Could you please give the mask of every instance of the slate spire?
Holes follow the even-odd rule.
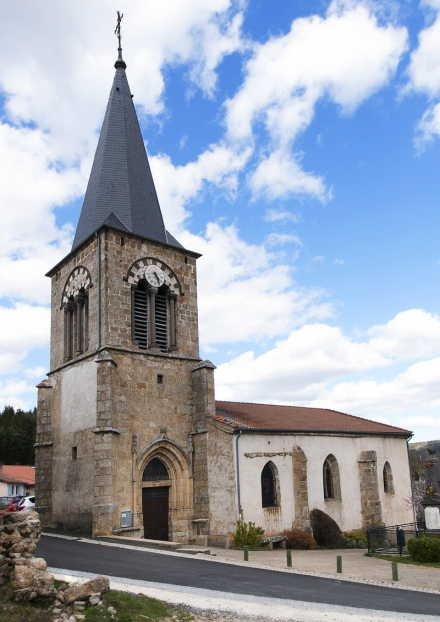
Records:
[[[118,58],[115,64],[116,71],[87,188],[72,247],[72,251],[82,244],[88,237],[105,225],[168,245],[182,247],[179,243],[166,231],[143,140],[125,71],[126,65],[122,57],[122,50],[119,44]]]

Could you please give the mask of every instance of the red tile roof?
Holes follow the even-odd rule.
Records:
[[[29,466],[13,465],[3,465],[2,469],[3,471],[3,477],[6,479],[29,484],[31,485],[35,485],[35,469]],[[0,474],[0,480],[2,477]]]
[[[216,419],[238,429],[260,429],[323,432],[373,433],[374,434],[411,436],[410,431],[328,409],[291,406],[220,401],[216,401]]]

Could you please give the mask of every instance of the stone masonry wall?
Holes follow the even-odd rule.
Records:
[[[383,525],[381,502],[379,497],[379,493],[377,473],[377,458],[376,451],[363,451],[360,456],[358,463],[359,469],[362,515],[362,528],[365,530],[372,527]]]
[[[133,465],[138,453],[143,452],[164,433],[176,449],[180,459],[170,458],[170,464],[179,464],[171,487],[170,536],[185,539],[192,537],[192,519],[194,510],[193,481],[182,475],[194,467],[193,459],[199,464],[198,452],[201,448],[197,441],[191,443],[193,451],[189,451],[195,409],[192,370],[199,361],[198,348],[196,261],[194,254],[104,229],[100,232],[101,294],[101,340],[98,339],[98,246],[96,237],[67,259],[52,275],[51,357],[53,468],[52,494],[53,504],[52,523],[93,529],[94,533],[108,533],[120,527],[120,511],[132,510],[133,529],[142,529],[142,470],[146,464]],[[162,352],[139,349],[132,341],[132,322],[130,270],[133,263],[148,257],[156,258],[168,266],[179,289],[175,305],[176,317],[177,348],[175,352]],[[68,362],[64,361],[65,313],[61,306],[65,284],[73,270],[81,266],[88,270],[92,285],[89,290],[88,351]],[[74,408],[66,426],[66,390],[75,398],[75,390],[80,396],[89,365],[97,365],[96,388],[96,406],[87,408],[87,400],[83,400],[83,413],[77,415]],[[202,379],[196,399],[198,417],[205,417],[207,404],[203,393],[204,389],[212,390],[210,408],[214,402],[212,368],[211,379]],[[38,417],[40,426],[44,425],[44,399]],[[136,455],[131,449],[136,436]],[[206,451],[202,451],[202,461],[206,462]],[[86,390],[90,393],[92,381]],[[100,342],[98,358],[96,349]]]
[[[302,449],[298,446],[294,446],[292,452],[293,485],[294,505],[294,526],[305,531],[311,532],[309,504],[308,499],[307,466],[307,459]]]
[[[101,344],[138,349],[132,344],[131,321],[131,285],[126,279],[129,268],[135,261],[145,257],[155,257],[166,263],[175,274],[181,286],[182,294],[177,297],[176,308],[177,346],[179,354],[198,358],[198,336],[196,258],[190,253],[138,238],[129,234],[121,235],[108,229],[100,232],[101,250],[101,301],[102,309]],[[92,238],[87,244],[75,253],[53,273],[51,279],[52,283],[51,306],[51,371],[65,364],[64,355],[64,311],[61,307],[63,291],[69,276],[73,270],[79,266],[84,266],[90,273],[92,286],[89,290],[88,352],[93,353],[98,343],[98,275],[97,238]]]
[[[52,480],[53,458],[52,414],[52,384],[47,380],[42,382],[38,386],[38,396],[37,413],[38,411],[35,451],[35,493],[38,507],[43,524],[46,520],[50,523],[52,508]]]
[[[6,513],[0,526],[0,586],[9,580],[14,592],[14,600],[52,599],[56,593],[53,583],[54,577],[46,571],[47,566],[44,559],[33,557],[41,534],[40,522],[38,513],[34,511],[25,511],[17,513]]]

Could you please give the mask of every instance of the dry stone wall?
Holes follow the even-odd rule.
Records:
[[[53,585],[54,576],[47,572],[47,566],[45,560],[41,558],[35,558],[34,554],[41,534],[41,527],[38,513],[34,511],[25,511],[14,513],[8,513],[4,515],[3,522],[0,526],[0,585],[9,580],[16,600],[25,600],[48,599],[55,597],[56,591]]]

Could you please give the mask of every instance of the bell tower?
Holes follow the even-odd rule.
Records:
[[[36,456],[36,498],[43,524],[87,529],[96,535],[116,533],[162,540],[198,541],[193,526],[203,524],[209,533],[209,499],[207,492],[205,415],[215,414],[213,364],[199,359],[196,275],[196,260],[200,255],[183,247],[165,227],[128,81],[120,43],[120,18],[118,13],[119,44],[116,71],[71,252],[46,275],[51,278],[51,357],[49,377],[39,384]]]

